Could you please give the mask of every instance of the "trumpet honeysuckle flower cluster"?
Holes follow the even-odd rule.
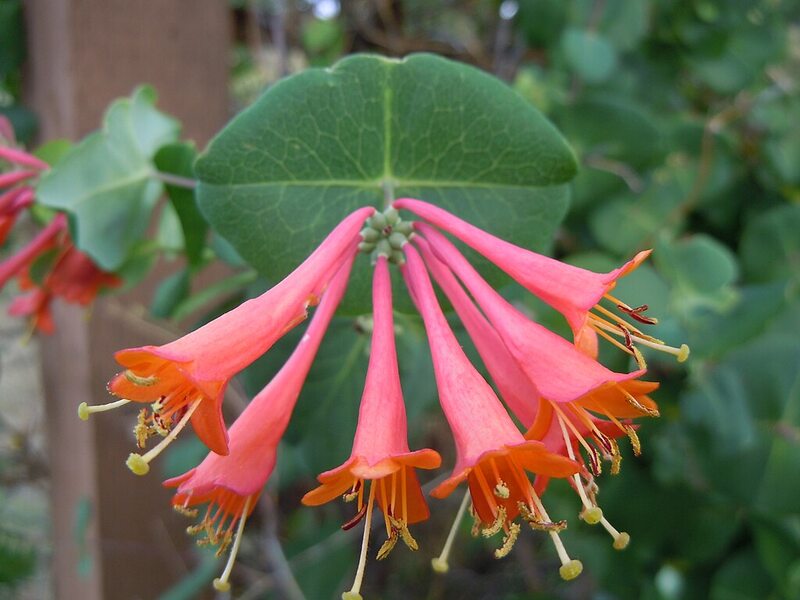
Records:
[[[348,215],[304,262],[273,288],[172,343],[121,350],[115,357],[125,369],[109,382],[109,391],[120,399],[102,406],[79,406],[80,418],[131,403],[141,406],[133,434],[141,451],[130,454],[127,465],[135,474],[146,475],[152,462],[188,423],[211,451],[199,466],[164,483],[175,488],[173,507],[198,521],[188,529],[202,545],[217,545],[220,555],[230,547],[229,561],[213,585],[221,591],[230,588],[229,579],[245,524],[275,466],[277,449],[322,339],[344,293],[358,253],[370,254],[373,271],[373,327],[369,362],[351,454],[341,465],[319,475],[319,486],[305,494],[301,502],[312,507],[338,499],[351,504],[353,517],[341,526],[346,530],[363,523],[363,540],[354,583],[343,599],[359,599],[372,535],[380,536],[376,559],[384,559],[400,542],[412,550],[419,549],[411,531],[428,518],[429,510],[417,471],[439,469],[442,460],[434,448],[410,449],[396,349],[390,269],[397,268],[426,327],[440,403],[453,435],[457,457],[451,474],[429,492],[435,498],[447,498],[465,481],[468,489],[442,553],[431,561],[435,571],[446,572],[456,529],[467,508],[474,521],[473,535],[498,538],[495,557],[507,556],[525,527],[545,532],[552,539],[565,581],[579,576],[583,564],[570,556],[559,535],[568,523],[552,519],[546,508],[546,489],[551,478],[565,479],[575,491],[579,517],[588,524],[599,524],[610,534],[614,548],[624,549],[631,538],[609,523],[598,503],[598,478],[606,461],[615,475],[621,464],[620,438],[628,438],[636,455],[641,449],[633,419],[658,416],[658,407],[650,396],[659,383],[644,380],[647,366],[640,347],[654,348],[686,360],[688,347],[672,348],[645,331],[656,322],[643,306],[632,307],[611,294],[618,280],[636,268],[650,254],[645,250],[611,273],[593,273],[529,251],[502,240],[427,202],[400,198],[382,213],[366,206]],[[314,315],[290,359],[227,430],[222,414],[222,403],[229,380],[270,349],[279,338],[306,319],[312,306]],[[541,326],[495,291],[444,233],[475,249],[531,292],[564,315],[574,334],[571,342]],[[487,381],[464,353],[438,301],[434,284],[444,293],[473,342],[492,382]],[[631,356],[635,369],[625,373],[613,372],[597,361],[598,337]],[[377,510],[383,517],[385,535],[372,531],[371,522]],[[415,221],[403,219],[400,210],[414,215]],[[162,439],[146,451],[151,437]]]
[[[117,276],[101,271],[88,256],[77,249],[71,240],[65,214],[57,213],[33,238],[14,255],[0,262],[0,290],[16,276],[21,294],[12,301],[9,307],[9,314],[29,318],[32,329],[51,334],[54,328],[50,307],[53,299],[60,298],[65,302],[88,306],[102,289],[118,287],[122,282]],[[0,117],[0,247],[4,244],[21,215],[34,205],[36,198],[35,184],[43,173],[49,169],[49,165],[35,156],[15,147],[14,131],[7,119]],[[39,265],[37,277],[32,276],[35,265]]]

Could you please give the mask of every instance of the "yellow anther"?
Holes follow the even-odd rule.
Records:
[[[85,421],[88,420],[90,413],[88,405],[86,402],[80,402],[78,409],[78,415],[80,419]]]
[[[611,467],[610,471],[613,476],[619,474],[622,460],[622,456],[619,449],[619,445],[617,444],[616,440],[612,440],[612,458]]]
[[[499,498],[504,499],[508,499],[510,495],[510,491],[506,484],[501,479],[496,485],[494,489],[494,494]]]
[[[363,598],[361,594],[357,592],[349,591],[342,593],[341,597],[342,599],[343,600],[363,600]]]
[[[613,548],[617,550],[624,550],[628,545],[630,541],[630,535],[626,532],[620,532],[618,536],[614,540],[613,544]]]
[[[398,533],[403,541],[410,550],[416,551],[420,548],[418,544],[411,534],[405,521],[396,519],[390,516],[389,519],[394,531]]]
[[[150,468],[148,463],[143,456],[135,453],[131,453],[126,462],[127,467],[136,475],[143,476],[149,472]]]
[[[343,501],[346,502],[351,502],[355,500],[358,496],[359,492],[358,490],[352,492],[346,493],[342,496]]]
[[[180,514],[187,517],[192,518],[196,518],[198,514],[198,509],[192,509],[182,505],[173,505],[173,509]]]
[[[506,534],[503,538],[503,543],[501,547],[495,550],[495,557],[499,559],[503,558],[510,553],[517,539],[521,529],[517,523],[511,523]]]
[[[155,376],[139,376],[135,374],[130,370],[126,370],[124,373],[126,379],[135,385],[148,387],[154,385],[160,380]]]
[[[439,557],[431,559],[431,564],[432,568],[436,573],[441,574],[446,574],[449,570],[449,565],[447,561]]]
[[[641,444],[637,434],[635,430],[630,426],[626,426],[625,429],[631,443],[635,456],[639,456],[641,453]]]
[[[394,548],[399,538],[396,531],[393,530],[391,535],[383,544],[379,550],[376,556],[376,560],[383,560],[388,557],[390,553]]]
[[[679,349],[679,352],[677,356],[677,362],[681,363],[685,362],[688,358],[690,354],[690,347],[686,344],[682,344]]]
[[[485,538],[491,537],[500,531],[505,523],[507,516],[506,510],[503,506],[499,506],[495,520],[490,526],[482,529],[481,533]]]
[[[647,364],[645,359],[643,355],[639,349],[634,346],[632,348],[634,357],[636,362],[639,369],[647,369]]]
[[[562,565],[559,570],[559,574],[564,581],[569,581],[578,577],[582,573],[583,567],[582,562],[576,559],[573,559]]]
[[[600,522],[603,517],[603,512],[601,508],[596,506],[590,508],[584,509],[580,515],[581,517],[587,524],[594,525]]]
[[[223,592],[229,592],[231,588],[230,583],[219,578],[215,578],[213,581],[213,586],[216,591]]]

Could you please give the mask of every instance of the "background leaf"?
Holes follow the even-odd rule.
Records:
[[[66,211],[70,216],[70,225],[76,245],[90,256],[103,270],[114,271],[124,263],[134,246],[142,237],[149,223],[153,207],[163,191],[163,185],[153,177],[153,157],[161,146],[176,140],[179,130],[177,122],[156,110],[154,106],[156,96],[152,88],[142,87],[135,91],[132,97],[115,101],[105,115],[103,129],[89,136],[72,148],[68,154],[43,177],[38,187],[38,200],[44,205]]]

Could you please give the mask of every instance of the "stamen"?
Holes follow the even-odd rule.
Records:
[[[346,531],[352,528],[356,525],[363,519],[366,514],[367,510],[367,506],[363,505],[361,508],[353,518],[341,526],[341,529]]]
[[[394,531],[399,532],[400,537],[408,548],[413,551],[419,550],[419,546],[417,542],[411,534],[407,524],[405,521],[400,520],[390,517],[390,520]]]
[[[375,498],[375,484],[371,481],[369,495],[367,504],[366,519],[362,541],[362,545],[356,574],[353,585],[350,590],[342,594],[342,600],[363,600],[360,591],[364,576],[371,525],[372,512]]]
[[[567,521],[563,520],[556,522],[545,521],[540,518],[524,503],[520,501],[518,505],[522,518],[529,524],[532,529],[542,531],[554,531],[559,532],[567,528]]]
[[[360,490],[362,486],[362,480],[356,478],[350,491],[351,492],[344,493],[342,497],[345,502],[351,502],[356,499]]]
[[[379,550],[376,556],[376,560],[383,560],[388,557],[390,553],[396,545],[399,538],[397,531],[393,530],[390,536],[383,544]]]
[[[623,393],[628,403],[636,409],[644,414],[644,415],[655,418],[660,416],[660,412],[656,409],[652,409],[644,406],[631,394],[623,387],[618,384],[614,384],[615,387]],[[627,430],[624,426],[622,430]]]
[[[614,549],[621,550],[625,549],[628,545],[630,541],[630,535],[626,532],[620,532],[609,523],[607,519],[604,518],[600,521],[602,525],[610,535],[614,538],[613,545]]]
[[[78,415],[80,419],[86,421],[92,413],[109,411],[127,404],[131,401],[126,399],[122,399],[105,404],[91,406],[84,402],[80,402],[78,409]]]
[[[242,514],[240,518],[233,545],[231,552],[224,570],[220,578],[214,579],[213,586],[215,590],[224,592],[230,590],[229,578],[237,555],[240,547],[243,532],[252,496],[248,496],[245,501]]]
[[[610,471],[613,476],[619,474],[622,460],[622,456],[620,452],[618,443],[613,439],[609,441],[613,442],[612,443],[612,462]]]
[[[468,505],[470,496],[469,490],[467,490],[458,509],[453,523],[451,527],[440,555],[431,560],[431,566],[436,573],[443,574],[448,572],[449,568],[448,558],[453,545],[460,522],[462,521]]]
[[[641,323],[649,325],[653,325],[658,324],[658,319],[645,316],[642,314],[648,307],[646,304],[639,307],[633,308],[628,307],[621,304],[617,304],[618,308],[627,314],[632,318]]]
[[[637,434],[635,430],[630,426],[626,426],[625,429],[631,443],[635,456],[639,456],[641,453],[641,444]]]
[[[202,401],[201,397],[191,405],[179,422],[163,440],[144,455],[140,455],[136,453],[131,453],[127,459],[126,464],[131,471],[137,475],[146,475],[149,471],[149,463],[161,453],[178,435],[181,431],[188,423],[193,414]]]
[[[592,308],[610,320],[610,322],[605,320],[602,316],[595,315],[589,313],[598,323],[610,328],[615,328],[616,323],[623,325],[632,332],[642,334],[641,330],[618,315],[598,304]]]
[[[501,547],[495,550],[494,554],[497,559],[503,558],[510,553],[516,541],[521,530],[519,524],[510,522],[508,530],[502,541],[503,542]]]
[[[127,369],[124,373],[125,378],[132,383],[139,386],[149,387],[157,383],[160,380],[155,375],[147,376],[139,376]]]
[[[186,506],[182,505],[173,505],[173,509],[180,514],[184,516],[192,518],[196,518],[198,514],[198,509],[191,509]]]
[[[489,526],[482,529],[481,534],[487,538],[491,537],[500,531],[503,527],[507,518],[507,513],[505,507],[499,505],[494,522]]]
[[[495,485],[494,492],[495,496],[501,499],[508,499],[510,495],[510,491],[506,483],[502,479],[498,479],[498,483]]]
[[[407,521],[408,516],[407,503],[407,468],[403,467],[401,470],[401,491],[402,511],[402,515],[403,519]]]
[[[386,512],[385,515],[385,524],[387,536],[391,536],[391,526],[389,522],[388,515],[389,508],[388,506],[386,492],[386,482],[384,477],[378,481],[380,489],[381,497],[381,504]]]
[[[469,512],[471,517],[473,521],[470,533],[473,538],[477,538],[480,534],[481,529],[483,524],[476,512],[474,508],[474,505],[470,504],[469,508]]]

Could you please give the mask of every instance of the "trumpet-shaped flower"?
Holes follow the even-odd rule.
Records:
[[[508,415],[492,389],[469,362],[443,315],[421,258],[411,244],[404,245],[407,263],[401,269],[425,324],[431,350],[440,403],[453,433],[456,446],[457,460],[451,476],[433,490],[432,495],[439,498],[447,497],[463,481],[467,479],[474,512],[486,537],[501,532],[505,533],[502,546],[495,553],[498,558],[508,554],[521,529],[514,521],[519,513],[532,527],[549,530],[562,562],[561,575],[567,579],[577,576],[581,569],[580,563],[569,558],[557,533],[564,525],[552,522],[543,504],[528,479],[526,471],[552,477],[567,477],[577,472],[580,467],[573,461],[551,453],[539,442],[525,440]]]
[[[20,213],[30,206],[33,202],[34,198],[34,190],[24,187],[10,190],[0,195],[0,246],[4,243],[7,238],[9,233],[13,228]]]
[[[57,214],[49,224],[36,235],[33,239],[14,255],[0,263],[0,290],[4,287],[10,279],[24,271],[40,256],[45,252],[56,245],[58,241],[58,237],[66,232],[67,219],[63,214]]]
[[[655,405],[646,394],[658,385],[634,380],[641,372],[624,375],[611,372],[558,336],[525,318],[483,280],[451,243],[429,225],[419,223],[415,226],[427,239],[417,242],[428,254],[435,274],[443,269],[435,263],[436,255],[458,274],[486,313],[514,361],[540,393],[535,421],[530,421],[530,413],[523,413],[523,423],[533,430],[525,437],[546,441],[548,449],[583,463],[586,476],[600,474],[602,458],[612,461],[612,473],[618,472],[621,456],[614,438],[624,434],[629,436],[638,455],[640,447],[635,430],[630,424],[620,422],[619,418],[658,414]],[[569,478],[583,503],[583,518],[590,523],[605,522],[592,491],[587,493],[578,473]],[[444,275],[445,291],[449,296],[458,295],[457,282],[448,283]],[[469,311],[469,302],[451,298],[460,314]],[[588,411],[587,407],[608,419],[604,422]],[[584,450],[586,459],[574,447],[578,442]],[[544,433],[558,434],[557,444]],[[515,405],[522,404],[511,396]],[[515,410],[519,415],[524,405]]]
[[[414,226],[427,240],[433,252],[459,277],[483,311],[522,370],[534,384],[541,395],[554,402],[566,402],[574,400],[602,387],[618,387],[619,383],[640,376],[643,371],[624,374],[612,372],[595,360],[576,350],[574,346],[556,334],[525,317],[489,285],[445,237],[429,225],[418,223]]]
[[[144,408],[135,431],[141,447],[151,435],[160,434],[167,437],[143,456],[132,454],[127,465],[137,474],[147,474],[149,461],[156,457],[189,421],[200,439],[214,452],[226,455],[228,451],[227,432],[222,418],[221,405],[227,383],[232,377],[264,353],[282,336],[306,317],[307,307],[316,303],[341,265],[355,254],[360,237],[359,230],[375,208],[365,206],[346,217],[305,261],[282,281],[259,297],[248,301],[180,339],[162,346],[146,346],[122,350],[114,357],[126,369],[109,382],[109,391],[123,400],[97,407],[79,406],[79,415],[87,419],[89,413],[115,407],[130,401],[152,404],[152,415]]]
[[[228,578],[237,553],[245,521],[253,510],[267,480],[273,471],[276,461],[278,444],[286,429],[298,397],[325,332],[345,291],[352,264],[352,256],[339,269],[322,298],[305,333],[290,358],[264,389],[257,394],[230,428],[230,452],[224,456],[211,451],[200,465],[184,474],[166,481],[163,485],[177,488],[172,502],[176,509],[190,516],[198,516],[197,505],[208,505],[199,524],[189,528],[191,533],[201,535],[198,544],[219,545],[218,555],[223,554],[230,543],[234,544],[229,561],[222,576],[213,583],[218,590],[229,589]]]
[[[572,329],[576,346],[589,355],[596,356],[598,334],[636,358],[640,366],[644,366],[644,359],[636,347],[636,343],[675,355],[681,363],[688,357],[689,349],[685,344],[678,348],[674,348],[645,333],[629,320],[647,325],[656,324],[657,320],[645,315],[647,305],[631,307],[609,294],[619,279],[636,269],[650,255],[650,249],[640,252],[623,266],[608,273],[597,273],[571,265],[517,246],[494,236],[431,204],[418,200],[405,198],[394,202],[395,208],[408,210],[450,233],[487,258],[524,287],[563,314]],[[621,315],[599,304],[605,298]],[[621,342],[611,336],[617,336]]]
[[[320,505],[340,496],[356,502],[356,517],[342,527],[349,529],[366,516],[362,554],[353,588],[342,597],[358,598],[364,571],[372,511],[376,500],[384,516],[387,539],[377,554],[379,559],[385,558],[400,538],[414,551],[418,547],[408,529],[408,525],[427,519],[429,512],[414,469],[435,469],[442,463],[438,453],[429,449],[410,451],[407,440],[407,426],[395,346],[391,286],[387,257],[379,254],[375,267],[373,283],[373,328],[370,358],[354,441],[350,458],[337,468],[319,475],[320,486],[305,495],[302,500],[305,505]],[[369,491],[365,490],[368,481]]]

